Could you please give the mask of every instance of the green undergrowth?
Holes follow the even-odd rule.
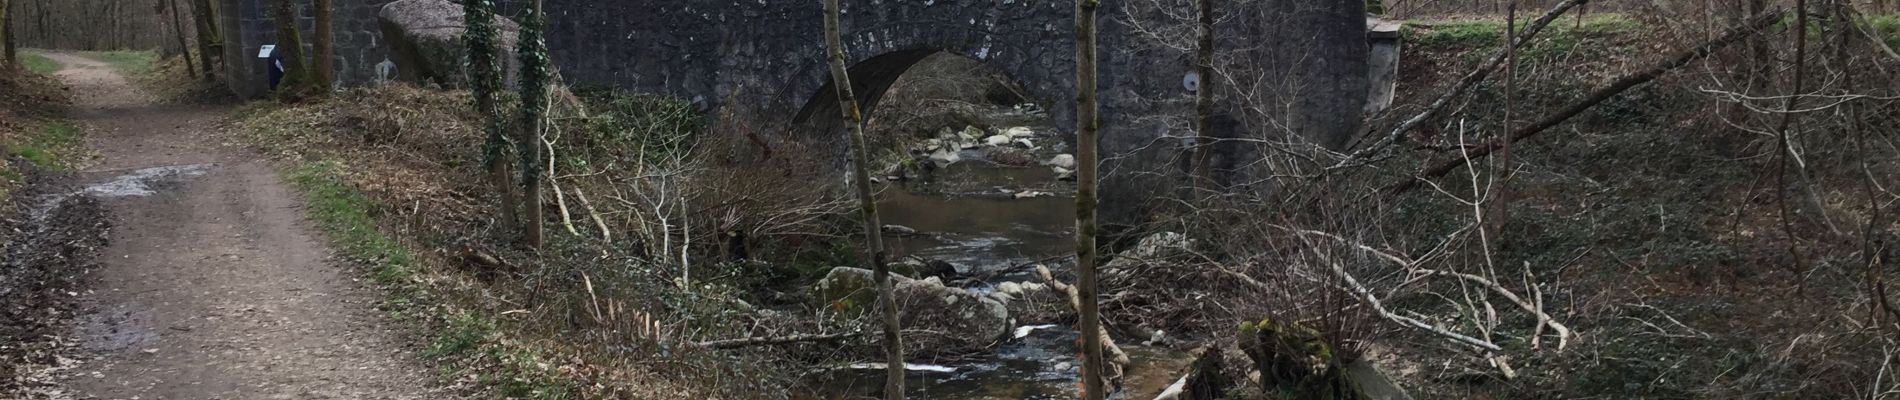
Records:
[[[601,168],[663,162],[688,152],[706,123],[690,102],[673,97],[597,88],[578,90],[574,93],[595,113],[563,143],[558,154],[567,167],[585,169],[592,167]]]
[[[0,149],[4,149],[9,157],[30,164],[34,168],[55,171],[69,171],[78,165],[85,155],[82,130],[69,122],[55,119],[31,124],[25,131],[9,135],[0,135]],[[15,186],[24,182],[25,176],[18,166],[5,162],[0,162],[0,200],[4,200]]]
[[[554,400],[571,398],[574,382],[550,369],[539,355],[523,346],[509,345],[502,337],[491,317],[455,305],[433,300],[446,297],[419,280],[419,258],[408,245],[380,230],[376,213],[378,205],[346,180],[348,166],[340,161],[301,161],[287,172],[291,183],[303,194],[308,215],[341,252],[369,267],[367,274],[372,280],[388,288],[388,296],[382,307],[395,320],[415,320],[427,326],[421,330],[431,341],[421,355],[441,364],[441,377],[447,381],[470,377],[499,397]]]
[[[376,208],[366,196],[350,187],[340,178],[341,162],[311,162],[298,166],[290,175],[292,183],[306,195],[307,211],[325,233],[349,255],[373,267],[371,277],[383,284],[399,284],[408,281],[414,274],[415,257],[405,246],[381,232],[371,211]]]
[[[68,122],[56,120],[45,122],[4,147],[13,155],[32,163],[37,167],[54,170],[63,170],[70,169],[83,153],[82,134],[80,128]]]
[[[1893,170],[1891,153],[1855,151],[1842,116],[1816,114],[1793,121],[1803,128],[1827,134],[1804,137],[1801,145],[1829,162],[1808,164],[1802,185],[1791,185],[1788,210],[1778,209],[1773,159],[1754,157],[1760,138],[1738,127],[1767,130],[1779,119],[1754,117],[1700,91],[1711,78],[1711,71],[1690,66],[1618,94],[1559,126],[1512,147],[1504,227],[1489,239],[1490,254],[1447,262],[1454,266],[1495,268],[1497,276],[1561,286],[1568,315],[1557,317],[1579,332],[1565,352],[1549,352],[1550,335],[1538,350],[1530,341],[1537,321],[1526,314],[1505,315],[1493,334],[1506,353],[1528,355],[1511,361],[1521,374],[1508,386],[1466,381],[1452,386],[1420,385],[1427,398],[1457,398],[1450,393],[1495,390],[1500,398],[1849,398],[1839,381],[1873,381],[1881,354],[1850,350],[1879,347],[1847,332],[1831,308],[1860,302],[1858,245],[1800,242],[1798,254],[1790,255],[1788,236],[1826,237],[1830,223],[1851,226],[1861,219],[1861,157],[1875,174]],[[1420,129],[1437,146],[1489,139],[1508,129],[1502,122],[1508,110],[1520,124],[1556,111],[1683,43],[1628,16],[1601,14],[1586,18],[1580,28],[1571,17],[1554,24],[1521,52],[1516,95],[1507,99],[1498,76],[1472,90],[1458,106],[1458,118]],[[1408,62],[1416,72],[1401,78],[1426,100],[1503,44],[1503,21],[1436,22],[1406,30]],[[1451,196],[1473,196],[1472,179],[1493,179],[1495,165],[1481,164],[1457,169],[1436,187],[1394,202],[1380,229],[1407,233],[1395,241],[1405,254],[1426,254],[1474,220],[1470,204]],[[1433,295],[1401,295],[1388,298],[1387,307],[1430,315],[1458,315],[1445,324],[1456,331],[1478,332],[1486,322]],[[1891,41],[1900,37],[1900,18],[1874,15],[1868,23]],[[1870,126],[1892,126],[1891,114],[1867,114]],[[1403,160],[1407,167],[1427,160]]]
[[[19,55],[21,62],[26,69],[31,72],[37,74],[50,76],[56,73],[61,69],[61,65],[57,62],[40,54],[32,52],[21,52]]]
[[[1893,48],[1900,49],[1900,14],[1888,14],[1886,15],[1873,15],[1867,17],[1867,23],[1870,29],[1877,35],[1885,39],[1886,43]]]
[[[82,56],[106,63],[128,77],[142,75],[150,71],[159,60],[158,53],[148,50],[113,50],[111,51],[99,51],[81,52]]]
[[[1461,20],[1457,21],[1413,21],[1403,34],[1407,44],[1430,47],[1455,46],[1477,46],[1494,47],[1502,45],[1502,37],[1507,27],[1504,21],[1492,20]],[[1639,21],[1620,14],[1598,14],[1585,17],[1579,24],[1574,18],[1564,18],[1549,24],[1539,36],[1543,40],[1574,40],[1574,38],[1633,32],[1643,27]],[[1521,30],[1534,21],[1535,17],[1520,17],[1517,29]]]

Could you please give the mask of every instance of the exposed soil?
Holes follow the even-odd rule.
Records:
[[[84,278],[96,267],[96,255],[105,244],[108,226],[99,202],[90,196],[71,196],[72,188],[59,185],[65,179],[34,168],[24,160],[9,160],[15,165],[26,169],[29,184],[11,194],[4,208],[5,218],[0,220],[0,243],[4,243],[0,257],[0,398],[50,398],[61,391],[55,383],[55,375],[66,362],[59,356],[68,352],[61,339],[64,327],[68,325]]]
[[[260,156],[216,142],[210,128],[229,109],[190,105],[159,105],[102,63],[71,54],[47,54],[66,67],[58,76],[73,88],[77,120],[89,127],[88,143],[101,154],[94,166],[80,173],[79,181],[95,185],[79,190],[99,199],[115,226],[87,291],[78,295],[84,304],[67,341],[78,343],[77,365],[61,374],[59,381],[79,398],[126,399],[432,399],[452,397],[425,384],[432,380],[410,346],[381,319],[374,307],[379,295],[356,281],[356,273],[332,258],[331,251],[313,236],[296,197]]]

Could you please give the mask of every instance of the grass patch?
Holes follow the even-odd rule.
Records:
[[[21,62],[28,71],[37,74],[49,76],[53,75],[61,69],[61,65],[57,62],[40,54],[29,52],[20,52]]]
[[[21,140],[8,146],[11,154],[27,160],[40,168],[59,170],[70,168],[81,151],[81,130],[67,121],[51,121],[32,131]]]
[[[1491,48],[1503,46],[1502,38],[1507,28],[1502,20],[1469,20],[1465,21],[1413,21],[1414,24],[1430,26],[1422,29],[1415,28],[1405,29],[1404,38],[1408,45],[1443,48]],[[1572,17],[1552,22],[1538,36],[1537,41],[1558,42],[1560,47],[1567,47],[1564,43],[1573,44],[1580,39],[1636,32],[1642,29],[1641,22],[1621,14],[1596,14],[1585,17],[1581,24],[1576,23]],[[1536,16],[1523,16],[1518,23],[1518,29],[1524,29],[1535,20]]]
[[[1900,48],[1900,14],[1890,14],[1886,15],[1871,15],[1867,17],[1867,23],[1874,33],[1884,39],[1887,44],[1892,47]]]
[[[530,352],[510,349],[506,346],[497,345],[500,335],[498,325],[492,320],[473,313],[463,312],[447,317],[446,326],[422,354],[426,357],[443,361],[464,360],[464,365],[450,365],[440,371],[446,376],[463,376],[473,371],[475,380],[484,386],[495,389],[496,393],[507,398],[547,400],[572,399],[570,387],[574,384],[569,379],[550,372],[538,356]]]
[[[159,58],[155,52],[147,50],[115,50],[108,51],[82,52],[83,56],[107,63],[113,68],[128,76],[141,75],[151,70]]]
[[[291,181],[305,196],[307,211],[325,233],[349,255],[374,265],[371,277],[380,283],[395,284],[409,282],[414,273],[415,257],[405,246],[381,232],[371,211],[376,208],[373,202],[342,180],[340,171],[341,165],[335,162],[311,162],[299,166],[291,172]]]
[[[431,344],[420,353],[424,357],[449,363],[443,370],[445,378],[453,380],[472,375],[479,384],[506,398],[556,400],[572,398],[574,382],[556,370],[551,370],[541,356],[504,341],[496,321],[480,313],[437,304],[417,304],[413,298],[435,296],[426,286],[413,284],[420,264],[418,258],[407,246],[381,232],[375,215],[376,203],[345,180],[346,166],[336,161],[303,162],[289,172],[290,181],[304,196],[306,211],[319,227],[345,254],[373,265],[369,275],[374,281],[397,286],[386,301],[390,307],[409,308],[425,307],[434,311]]]

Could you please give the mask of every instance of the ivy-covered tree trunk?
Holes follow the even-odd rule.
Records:
[[[536,249],[542,248],[544,243],[544,221],[541,176],[545,167],[543,159],[551,74],[544,34],[546,17],[542,10],[542,0],[534,0],[523,22],[518,51],[521,64],[521,125],[524,129],[519,146],[525,202],[525,242]]]
[[[899,318],[882,238],[881,224],[870,184],[868,142],[863,129],[864,117],[859,108],[848,72],[840,31],[840,0],[825,0],[825,37],[831,73],[843,118],[851,130],[853,181],[858,195],[873,275],[878,291],[878,307],[883,325],[883,348],[885,355],[887,376],[884,393],[886,399],[901,400],[905,398],[904,361]]]
[[[469,62],[468,78],[478,114],[488,119],[484,127],[487,138],[484,148],[485,162],[501,203],[500,227],[505,232],[514,232],[518,220],[516,212],[518,207],[508,169],[506,127],[505,117],[501,116],[497,96],[500,89],[500,75],[498,41],[499,34],[491,0],[468,0],[464,9],[465,32],[464,36]]]
[[[333,8],[331,0],[313,0],[314,30],[314,37],[313,50],[315,54],[312,64],[315,71],[314,77],[315,89],[320,93],[328,93],[335,83],[334,60]]]
[[[279,96],[289,98],[295,98],[306,94],[311,81],[305,62],[300,33],[297,28],[293,0],[279,0],[274,17],[278,32],[277,50],[281,55],[284,74],[279,87]]]
[[[1105,361],[1101,336],[1093,333],[1101,332],[1098,299],[1096,261],[1097,210],[1099,111],[1097,96],[1097,77],[1096,14],[1100,6],[1099,0],[1078,0],[1076,9],[1077,83],[1076,142],[1077,184],[1076,252],[1077,292],[1079,311],[1078,330],[1081,334],[1081,348],[1083,360],[1082,384],[1084,400],[1100,400],[1106,397]]]

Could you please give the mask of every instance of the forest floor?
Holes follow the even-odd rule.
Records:
[[[229,107],[198,105],[160,105],[104,62],[76,54],[50,53],[45,55],[63,66],[56,76],[71,87],[75,104],[72,117],[89,131],[85,142],[98,156],[75,175],[83,193],[99,198],[113,225],[107,246],[100,250],[99,266],[76,293],[80,308],[64,341],[73,353],[58,357],[56,379],[64,389],[47,389],[37,397],[184,399],[434,399],[456,397],[446,389],[428,386],[433,380],[408,337],[385,321],[375,307],[381,295],[357,280],[358,275],[313,233],[296,192],[279,179],[265,157],[220,141],[210,132]]]

